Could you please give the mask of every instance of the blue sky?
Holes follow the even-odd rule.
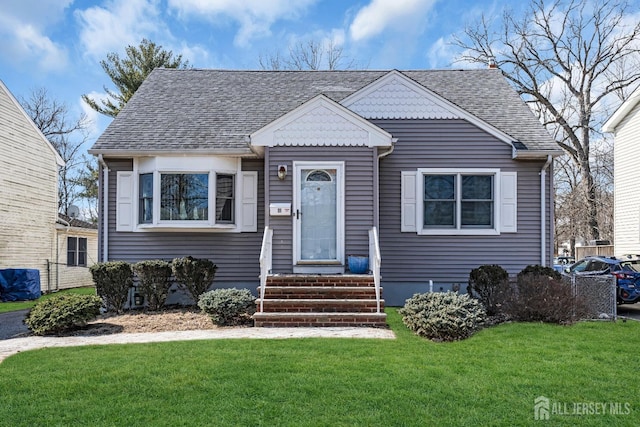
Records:
[[[452,35],[463,30],[464,25],[478,19],[483,12],[487,15],[499,15],[504,7],[511,2],[500,0],[101,0],[3,0],[0,5],[0,78],[16,97],[28,97],[33,89],[45,87],[51,97],[66,103],[73,114],[87,113],[94,122],[91,144],[111,120],[92,111],[81,102],[82,93],[98,97],[104,94],[103,86],[114,88],[99,63],[110,52],[116,52],[123,56],[126,45],[137,45],[145,37],[182,56],[195,68],[260,69],[259,58],[279,51],[285,55],[291,45],[304,40],[331,40],[342,48],[345,56],[364,69],[421,69],[463,67],[452,63],[456,50],[449,44]],[[520,8],[527,3],[515,2]]]

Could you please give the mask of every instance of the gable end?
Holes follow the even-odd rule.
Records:
[[[251,139],[251,145],[255,147],[294,146],[352,146],[385,147],[391,146],[392,138],[390,134],[322,95],[320,95],[252,134]]]
[[[363,117],[370,119],[459,119],[460,115],[447,106],[440,97],[396,71],[393,71],[342,101],[343,105]]]

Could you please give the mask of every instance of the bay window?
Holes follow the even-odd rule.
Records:
[[[257,232],[258,180],[258,171],[241,171],[241,159],[203,156],[183,157],[157,157],[135,158],[133,171],[117,171],[116,209],[116,231],[151,231],[155,230],[176,231],[184,230],[203,231]]]

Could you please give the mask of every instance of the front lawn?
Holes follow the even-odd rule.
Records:
[[[43,301],[52,297],[58,295],[65,293],[70,293],[88,295],[95,295],[96,293],[95,287],[83,287],[77,288],[63,290],[47,294],[43,294],[40,298],[36,300],[26,301],[4,302],[0,302],[0,313],[10,312],[15,311],[32,308],[37,302]]]
[[[403,326],[396,309],[387,309],[390,325],[399,337],[395,340],[344,339],[220,340],[44,349],[17,354],[0,363],[0,425],[132,425],[310,426],[386,426],[409,425],[425,426],[602,425],[639,425],[640,414],[637,368],[640,364],[640,322],[587,322],[568,327],[542,324],[505,324],[482,331],[466,341],[437,344],[415,336]],[[534,400],[541,395],[549,399],[550,420],[546,422],[534,420]]]

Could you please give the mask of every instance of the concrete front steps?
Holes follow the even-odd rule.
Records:
[[[328,327],[363,326],[386,327],[386,313],[376,313],[377,309],[373,276],[365,275],[274,275],[268,277],[262,312],[257,312],[253,315],[255,327]],[[261,300],[256,301],[258,311],[259,311]],[[381,312],[384,307],[384,300],[381,300]]]

